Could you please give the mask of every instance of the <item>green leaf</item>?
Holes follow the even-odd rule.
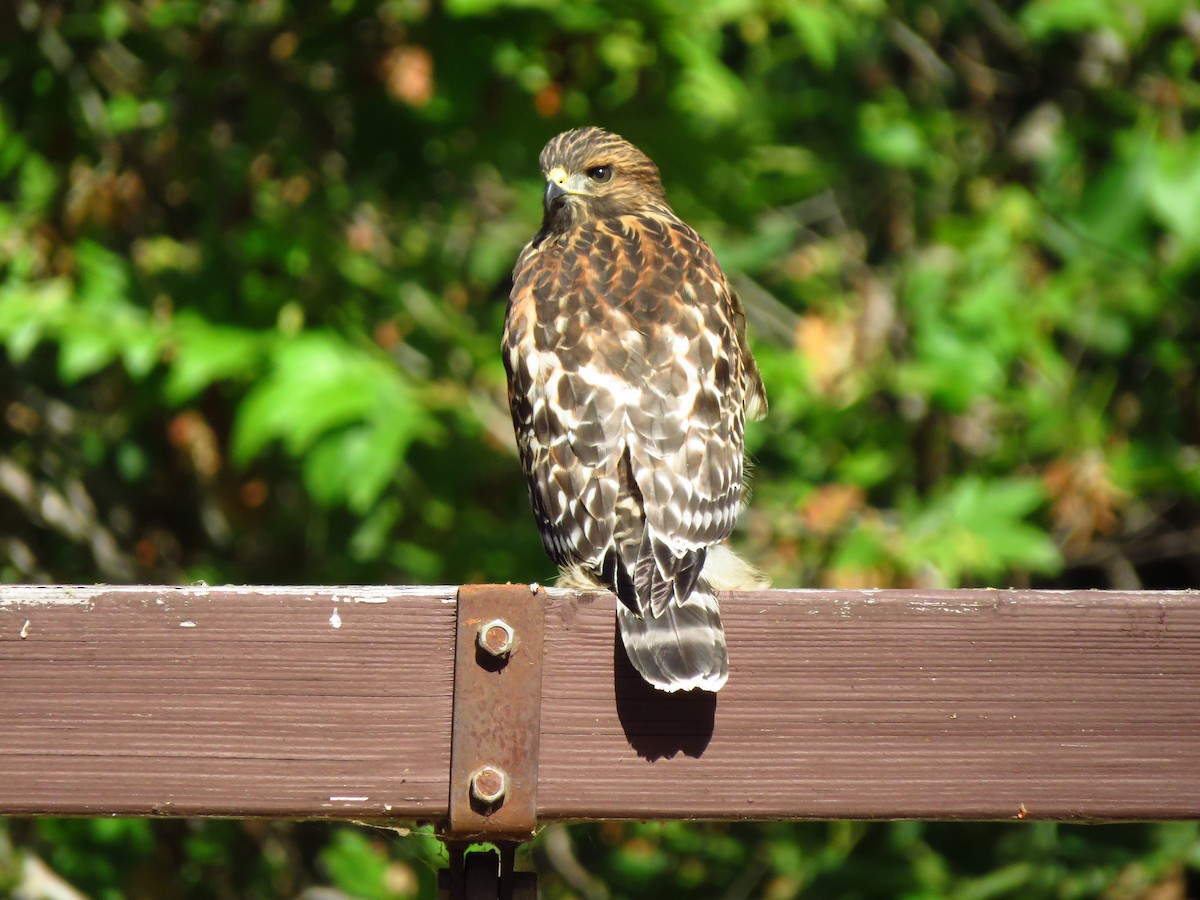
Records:
[[[1021,9],[1019,19],[1029,36],[1036,40],[1042,40],[1061,32],[1074,33],[1103,28],[1115,28],[1120,26],[1119,11],[1109,0],[1033,0]]]
[[[905,539],[903,557],[914,570],[930,564],[952,585],[958,583],[970,572],[986,578],[995,578],[1010,568],[1038,572],[1052,572],[1061,565],[1061,555],[1044,531],[1024,521],[1044,502],[1045,496],[1040,480],[1018,478],[989,480],[968,476],[955,482],[909,519],[903,530]]]
[[[262,367],[265,339],[261,334],[253,330],[212,324],[193,313],[185,312],[175,317],[171,327],[171,344],[173,349],[168,376],[164,389],[169,402],[179,405],[216,381],[237,378],[248,378]]]
[[[1148,191],[1154,172],[1155,162],[1152,137],[1143,132],[1134,132],[1124,136],[1116,159],[1104,168],[1088,187],[1078,207],[1069,217],[1069,221],[1089,239],[1107,250],[1129,258],[1148,258],[1151,248],[1147,225],[1149,220]]]
[[[682,65],[682,72],[674,91],[674,101],[678,108],[712,125],[732,121],[742,111],[745,98],[743,84],[723,64],[711,44],[710,36],[677,31],[669,35],[667,47]]]
[[[398,472],[410,443],[434,433],[434,424],[392,363],[353,347],[331,332],[310,331],[293,338],[281,338],[271,355],[270,370],[240,405],[233,430],[232,449],[234,459],[245,465],[269,443],[278,439],[289,454],[303,459],[305,483],[311,494],[323,504],[346,503],[356,512],[366,512]]]
[[[334,427],[363,419],[375,408],[377,386],[373,381],[372,367],[339,338],[328,332],[307,332],[293,339],[281,339],[273,353],[270,372],[254,389],[239,408],[234,430],[233,449],[235,459],[245,463],[272,440],[281,440],[292,455],[300,455],[324,432]]]
[[[829,71],[836,61],[837,51],[837,23],[832,6],[798,2],[785,4],[786,17],[788,21],[804,48],[809,59],[820,69]]]
[[[931,150],[917,125],[904,116],[904,111],[879,104],[866,104],[859,109],[859,142],[864,151],[886,165],[908,168],[917,168],[925,165],[930,161]]]
[[[21,209],[26,212],[39,212],[47,208],[58,190],[58,179],[54,169],[43,157],[35,153],[28,153],[21,164],[18,195]]]
[[[110,333],[85,320],[74,319],[59,340],[58,368],[60,379],[69,384],[99,371],[117,358],[120,349]]]
[[[304,472],[306,485],[314,497],[327,505],[344,500],[353,512],[365,513],[396,474],[408,445],[415,435],[401,419],[342,429],[320,440],[307,455]]]
[[[1151,209],[1169,231],[1177,236],[1189,254],[1194,255],[1200,251],[1200,161],[1200,136],[1194,136],[1185,141],[1173,144],[1160,144],[1156,149],[1154,166],[1148,177],[1147,191]]]
[[[72,284],[67,278],[51,278],[32,283],[13,281],[0,287],[0,335],[13,359],[18,362],[25,360],[47,333],[57,329],[68,312],[72,293]]]
[[[326,846],[320,855],[321,863],[335,886],[350,896],[364,900],[391,900],[399,896],[388,890],[386,884],[389,861],[381,842],[369,840],[363,833],[347,828],[340,828],[334,835],[332,842]]]

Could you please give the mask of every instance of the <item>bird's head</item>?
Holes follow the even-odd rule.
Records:
[[[626,140],[597,127],[585,127],[561,133],[549,141],[540,156],[540,164],[546,180],[544,199],[545,214],[544,227],[552,231],[562,231],[588,220],[613,217],[667,205],[657,168],[647,156]]]

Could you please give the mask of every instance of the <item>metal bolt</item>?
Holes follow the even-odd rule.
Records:
[[[484,765],[473,771],[470,777],[470,791],[473,799],[487,806],[497,806],[502,802],[508,788],[508,776],[504,770],[491,765]]]
[[[483,651],[496,658],[505,658],[511,653],[514,642],[514,630],[503,620],[498,618],[487,622],[480,626],[477,635],[477,644]]]

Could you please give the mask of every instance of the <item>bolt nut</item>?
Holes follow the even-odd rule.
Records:
[[[514,630],[503,620],[498,618],[489,621],[480,626],[477,635],[477,643],[479,648],[491,656],[498,658],[505,658],[511,653],[514,643]]]
[[[492,765],[484,765],[472,772],[470,778],[470,792],[473,799],[481,804],[490,807],[498,806],[502,802],[508,787],[508,776],[504,770]]]

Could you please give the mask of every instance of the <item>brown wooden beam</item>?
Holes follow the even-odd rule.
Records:
[[[7,814],[328,817],[394,816],[435,819],[445,815],[448,784],[455,618],[454,588],[100,587],[0,587],[0,811]]]
[[[778,591],[729,595],[724,600],[732,675],[719,696],[665,695],[643,685],[614,639],[612,596],[543,590],[546,606],[537,808],[540,821],[610,818],[952,818],[1155,819],[1200,817],[1200,592]],[[455,616],[455,588],[0,587],[0,813],[445,819],[448,803]]]
[[[775,591],[741,595],[724,602],[732,675],[718,697],[680,698],[646,689],[613,646],[610,601],[575,604],[558,597],[546,616],[546,664],[543,700],[539,808],[542,819],[698,817],[775,819],[780,818],[1155,819],[1200,816],[1200,593],[957,591]]]

